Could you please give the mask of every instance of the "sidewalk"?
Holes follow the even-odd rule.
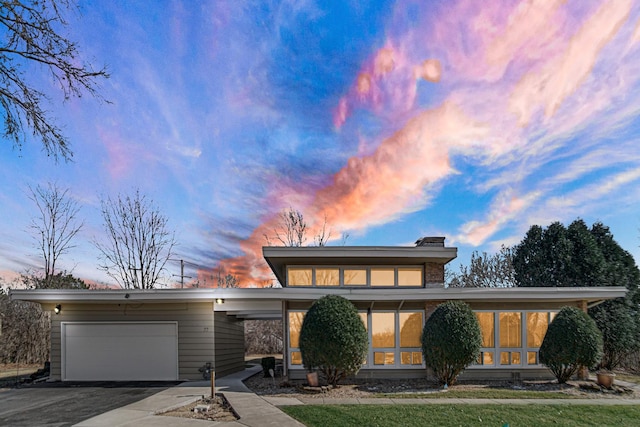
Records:
[[[264,426],[303,427],[303,425],[249,390],[242,381],[260,371],[262,367],[256,366],[237,373],[226,376],[216,381],[216,393],[222,393],[241,419],[233,422],[218,422],[184,418],[156,415],[156,414],[190,404],[211,393],[210,385],[208,381],[184,383],[158,393],[140,401],[86,420],[75,425],[79,427],[112,427],[119,426],[138,427],[155,426],[160,427],[179,426],[257,427]]]
[[[184,383],[168,389],[135,403],[100,415],[75,425],[81,427],[149,426],[166,427],[173,426],[264,427],[304,427],[304,425],[285,414],[277,407],[296,405],[332,405],[336,404],[389,405],[416,404],[430,405],[439,404],[526,405],[534,404],[555,405],[640,405],[640,400],[622,399],[471,399],[449,398],[428,399],[412,398],[306,398],[258,396],[252,392],[244,385],[243,380],[261,371],[261,366],[254,366],[243,371],[226,376],[216,381],[216,393],[222,393],[241,419],[231,422],[216,422],[156,415],[166,411],[190,404],[204,396],[210,395],[210,385],[208,381]],[[638,385],[617,381],[625,386],[638,389]]]

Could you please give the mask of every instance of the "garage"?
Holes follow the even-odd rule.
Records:
[[[177,322],[61,322],[62,381],[79,381],[178,380],[178,330]]]

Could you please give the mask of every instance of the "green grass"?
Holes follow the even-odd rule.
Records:
[[[467,390],[459,390],[451,389],[445,392],[419,393],[384,393],[376,395],[376,397],[391,398],[418,398],[435,399],[458,398],[471,398],[475,399],[479,398],[490,399],[565,399],[584,398],[584,396],[572,395],[556,391],[515,390],[494,388],[485,388],[487,389]]]
[[[503,426],[507,424],[511,427],[530,426],[623,426],[638,425],[640,418],[640,406],[559,405],[486,405],[464,404],[421,404],[419,405],[306,405],[282,407],[286,413],[310,427],[373,426],[393,427],[398,426]]]

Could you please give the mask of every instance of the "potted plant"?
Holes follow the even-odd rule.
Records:
[[[307,381],[310,387],[317,387],[319,386],[318,373],[315,371],[311,371],[306,374]]]
[[[611,389],[614,383],[615,375],[615,373],[605,370],[601,370],[597,372],[596,373],[597,379],[597,383],[601,386],[607,389]]]

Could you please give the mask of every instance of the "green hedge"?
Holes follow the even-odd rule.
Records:
[[[438,306],[434,312],[427,320],[424,327],[422,337],[422,348],[426,366],[432,369],[440,384],[454,384],[458,376],[466,367],[477,359],[482,343],[481,332],[477,318],[469,306],[463,302],[455,301],[449,301]]]
[[[559,383],[564,383],[581,367],[592,367],[600,361],[603,353],[603,342],[602,335],[593,319],[581,310],[575,307],[563,307],[549,326],[539,352],[541,362],[549,368],[556,377]]]
[[[356,308],[351,302],[340,296],[325,296],[314,303],[304,317],[300,335],[300,347],[304,367],[311,371],[317,368],[325,377],[328,383],[334,385],[347,376],[357,373],[366,357],[368,349],[368,339],[366,329],[360,317]]]

